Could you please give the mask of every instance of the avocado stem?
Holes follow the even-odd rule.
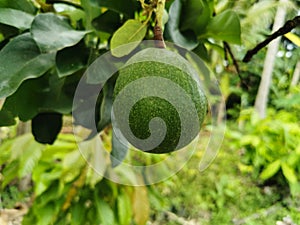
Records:
[[[163,37],[163,18],[165,6],[165,0],[157,0],[156,13],[156,24],[154,28],[154,38],[156,46],[156,47],[161,48],[166,48],[165,43]]]

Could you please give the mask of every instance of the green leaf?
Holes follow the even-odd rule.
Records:
[[[206,28],[206,30],[205,34],[203,34],[206,38],[211,37],[217,40],[227,41],[227,42],[235,44],[240,44],[241,42],[241,30],[240,21],[238,16],[234,11],[230,10],[227,10],[212,18]]]
[[[56,64],[59,78],[60,77],[64,77],[72,74],[76,72],[81,69],[85,68],[87,64],[89,53],[87,49],[80,43],[76,45],[71,47],[66,48],[58,52],[57,51],[56,60]]]
[[[117,206],[119,222],[120,225],[126,225],[130,224],[132,215],[132,211],[130,199],[127,193],[126,192],[122,192],[118,195],[117,202]]]
[[[20,29],[23,30],[29,29],[34,18],[34,16],[32,15],[19,10],[12,9],[6,8],[0,8],[0,23],[1,23],[15,27]]]
[[[92,23],[92,24],[97,30],[109,33],[113,33],[114,32],[122,25],[120,19],[120,14],[116,12],[111,10],[108,10],[102,14],[98,17],[93,20]]]
[[[61,129],[62,125],[62,115],[58,113],[42,113],[35,116],[32,120],[32,133],[34,136],[36,141],[46,144],[53,144],[57,136]]]
[[[260,178],[264,180],[266,180],[272,177],[279,171],[281,163],[281,160],[277,160],[275,161],[270,164],[264,169],[260,175]]]
[[[0,48],[2,48],[2,47],[4,43],[4,42],[1,41],[5,40],[3,39],[8,39],[12,37],[17,36],[19,34],[19,30],[16,28],[8,25],[2,24],[0,22],[0,42],[2,42],[1,44],[0,43]]]
[[[49,203],[43,207],[38,207],[38,210],[36,207],[36,211],[35,213],[38,218],[38,224],[41,225],[47,225],[52,224],[53,218],[55,215],[55,204],[56,203],[52,202],[50,203]]]
[[[196,54],[202,59],[207,62],[211,61],[210,60],[210,57],[209,57],[207,49],[203,43],[199,43],[199,45],[192,51]]]
[[[82,201],[76,204],[72,204],[70,209],[71,215],[71,225],[81,225],[85,223],[86,219],[87,219],[85,213],[86,215],[85,207],[82,207],[82,205],[86,202]]]
[[[101,103],[100,112],[100,119],[97,125],[97,130],[100,131],[104,129],[111,121],[111,112],[113,101],[113,96],[115,80],[110,79],[103,88],[103,98]]]
[[[32,1],[24,0],[0,0],[0,8],[10,8],[18,10],[22,10],[23,11],[31,14],[35,14],[37,10],[37,9],[34,5]]]
[[[54,64],[54,60],[55,54],[52,53],[48,54],[41,54],[41,53],[33,39],[31,38],[30,34],[26,33],[15,38],[6,45],[0,52],[0,98],[6,97],[12,94],[19,86],[24,80],[31,78],[36,78],[40,76],[50,69]]]
[[[101,220],[101,224],[110,225],[114,225],[115,223],[114,213],[110,206],[105,202],[103,198],[99,197],[94,191],[95,195],[94,201],[96,206],[97,211],[97,215],[100,219]]]
[[[22,121],[26,121],[31,119],[35,116],[40,112],[50,111],[53,112],[58,112],[64,114],[70,113],[72,108],[73,99],[73,95],[67,96],[64,92],[65,79],[60,79],[54,74],[50,73],[35,79],[29,79],[23,82],[15,93],[8,97],[7,97],[3,106],[3,110],[9,111],[16,117],[18,116]]]
[[[289,183],[294,184],[292,183],[297,183],[297,179],[298,181],[295,171],[295,169],[291,168],[288,164],[284,163],[282,163],[281,166],[282,171],[284,176],[288,181]]]
[[[133,51],[143,39],[145,37],[147,29],[146,25],[141,23],[140,21],[131,19],[132,20],[129,20],[115,32],[111,40],[111,44],[112,54],[117,57],[121,57],[127,55]],[[130,45],[125,45],[128,44],[131,43]]]
[[[110,157],[112,165],[112,167],[115,167],[119,165],[125,158],[127,154],[128,150],[128,143],[126,139],[124,138],[121,140],[118,139],[122,137],[121,136],[117,136],[114,129],[118,129],[116,128],[114,128],[112,134],[112,149]]]
[[[104,7],[117,12],[117,13],[121,13],[126,15],[129,18],[133,18],[135,10],[137,9],[137,5],[135,1],[131,0],[121,0],[123,1],[117,0],[90,0],[91,3],[95,5],[100,7]]]
[[[18,172],[19,178],[21,178],[31,173],[37,164],[40,158],[41,158],[42,152],[45,148],[46,146],[36,142],[33,138],[31,134],[30,137],[30,138],[26,145],[22,145],[22,154],[20,158],[19,156],[19,168]]]
[[[205,30],[205,29],[209,22],[212,16],[212,12],[210,8],[209,3],[205,0],[187,0],[183,2],[182,10],[181,14],[180,27],[183,30],[188,30],[188,29],[192,30],[198,35],[202,34]]]
[[[169,19],[165,29],[165,34],[167,38],[168,39],[172,40],[176,45],[180,46],[189,50],[191,50],[197,47],[198,43],[196,35],[192,32],[188,31],[190,32],[183,33],[179,30],[180,22],[181,19],[180,16],[182,8],[182,4],[180,0],[175,0],[172,4],[169,11]]]
[[[10,126],[15,124],[16,122],[13,114],[9,111],[5,110],[1,110],[0,113],[0,126]]]
[[[15,160],[11,162],[3,169],[2,173],[4,178],[4,180],[2,182],[1,187],[3,188],[7,186],[11,181],[17,177],[18,177],[18,161]]]
[[[69,24],[69,23],[64,20],[56,15],[51,13],[40,14],[36,16],[32,24],[31,29],[31,33],[34,39],[42,52],[55,52],[64,48],[72,46],[78,43],[89,31],[78,31],[73,29]]]

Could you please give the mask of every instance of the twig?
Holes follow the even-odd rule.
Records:
[[[283,27],[279,28],[278,30],[268,37],[262,42],[258,44],[252,49],[247,52],[243,60],[243,62],[249,62],[256,53],[260,50],[270,43],[270,42],[278,37],[283,35],[289,32],[293,29],[298,26],[300,26],[300,16],[296,16],[295,18],[286,22]]]
[[[227,52],[230,56],[233,62],[233,64],[235,68],[240,80],[242,85],[248,89],[249,87],[248,85],[244,80],[241,75],[241,74],[238,62],[233,53],[230,46],[227,42],[224,41],[223,44],[224,44],[225,58],[227,58],[227,54],[226,54]]]

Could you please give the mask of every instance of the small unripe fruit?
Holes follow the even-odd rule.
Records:
[[[182,148],[187,145],[197,136],[199,132],[207,111],[207,99],[200,87],[200,81],[189,62],[178,54],[165,49],[153,48],[147,48],[134,55],[119,72],[114,91],[114,100],[113,111],[115,124],[121,132],[124,137],[134,146],[140,150],[152,153],[168,153]]]

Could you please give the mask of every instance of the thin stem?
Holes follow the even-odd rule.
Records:
[[[163,18],[165,6],[165,0],[159,0],[157,1],[156,12],[156,24],[154,28],[154,39],[158,48],[166,48],[166,46],[164,42],[163,35],[163,26],[164,26],[163,22]]]
[[[165,0],[159,0],[157,1],[156,14],[156,22],[157,20],[156,26],[159,26],[157,27],[163,28],[163,18],[165,6]]]

